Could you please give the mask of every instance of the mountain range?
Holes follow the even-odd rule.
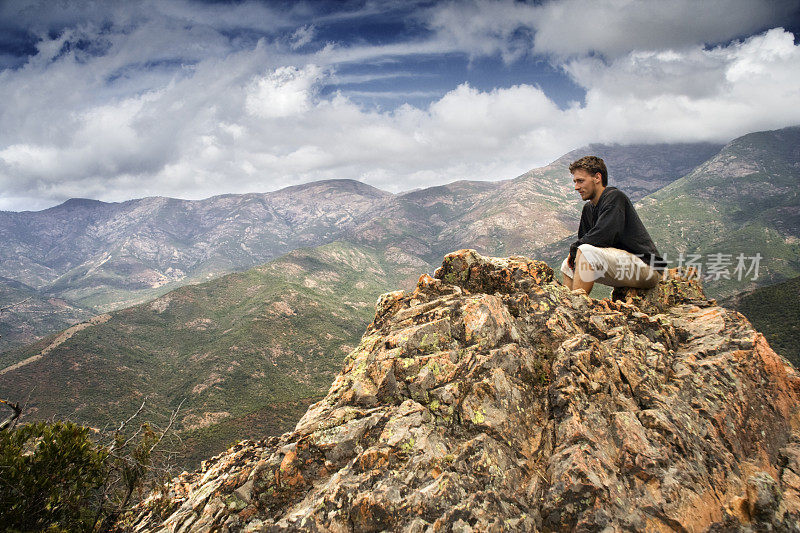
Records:
[[[126,417],[146,399],[147,415],[158,420],[184,401],[177,429],[188,446],[184,464],[191,465],[238,439],[287,431],[311,402],[320,397],[368,321],[376,298],[391,288],[413,288],[419,276],[453,249],[472,248],[489,255],[523,254],[544,259],[556,268],[574,236],[580,206],[569,180],[568,163],[589,152],[608,160],[612,183],[629,191],[659,247],[671,258],[680,250],[723,250],[727,242],[711,231],[703,238],[702,228],[713,215],[733,214],[710,225],[730,223],[737,233],[736,249],[764,255],[759,279],[739,284],[727,279],[705,282],[709,293],[722,297],[740,288],[756,288],[800,272],[796,220],[779,214],[793,212],[791,179],[797,180],[799,161],[795,143],[800,127],[745,136],[723,147],[708,144],[615,146],[594,145],[565,155],[549,165],[503,182],[461,182],[393,195],[351,180],[333,180],[288,188],[274,193],[224,196],[196,202],[151,198],[115,204],[74,200],[40,213],[0,213],[0,220],[15,220],[0,229],[20,255],[5,254],[2,265],[8,275],[17,272],[32,285],[11,279],[1,282],[0,306],[29,298],[22,307],[5,311],[0,320],[11,347],[0,353],[0,392],[26,403],[31,418],[70,418],[99,427]],[[740,198],[734,186],[722,194],[707,193],[702,203],[693,201],[703,190],[732,175],[749,184]],[[733,211],[730,206],[748,206],[747,196],[763,188],[770,195],[772,208]],[[777,254],[767,254],[759,234],[746,229],[756,225],[780,240]],[[85,321],[22,348],[14,336],[25,327],[29,338],[60,330],[77,321]],[[55,306],[65,314],[46,324],[47,306]],[[25,317],[40,317],[42,323],[33,331]],[[675,227],[685,228],[680,239],[668,232]]]
[[[527,253],[573,233],[580,205],[575,199],[567,168],[571,161],[590,151],[606,157],[617,183],[630,189],[635,199],[677,179],[720,149],[713,144],[680,144],[674,145],[592,146],[566,154],[553,163],[510,180],[495,182],[463,181],[394,195],[354,180],[330,180],[295,186],[264,194],[226,195],[193,202],[168,198],[144,198],[115,204],[77,198],[39,212],[0,212],[0,275],[22,284],[38,295],[37,301],[55,299],[79,311],[81,317],[88,313],[101,313],[149,300],[177,287],[256,266],[295,249],[343,240],[380,249],[387,260],[402,262],[415,258],[419,270],[432,267],[443,255],[455,249],[467,247],[491,254]],[[46,306],[29,306],[11,310],[17,317],[7,325],[0,350],[31,341],[31,334],[21,331],[21,324],[53,316],[52,325],[35,329],[38,334],[57,331],[66,325]],[[17,301],[4,284],[0,284],[0,303]]]

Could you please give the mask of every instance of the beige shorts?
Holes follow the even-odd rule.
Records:
[[[587,244],[579,245],[582,255],[593,269],[578,273],[585,282],[591,281],[615,287],[653,288],[661,278],[661,273],[647,265],[642,259],[631,253],[620,249],[607,247],[597,247]],[[565,259],[561,266],[561,272],[574,279],[575,275]]]

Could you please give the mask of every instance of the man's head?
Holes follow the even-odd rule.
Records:
[[[592,175],[600,173],[603,187],[607,186],[608,182],[608,174],[606,166],[603,159],[595,156],[585,156],[573,162],[569,167],[570,173],[574,174],[576,169],[581,169]]]
[[[591,200],[595,205],[607,184],[607,170],[603,160],[595,156],[586,156],[572,163],[569,168],[575,184],[575,190],[579,192],[583,200]]]

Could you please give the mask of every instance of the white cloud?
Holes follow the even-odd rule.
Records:
[[[702,140],[724,141],[747,132],[800,124],[800,46],[795,45],[793,35],[780,29],[774,29],[743,41],[709,50],[698,47],[686,51],[654,54],[632,53],[609,64],[590,59],[575,60],[566,67],[579,84],[587,89],[586,106],[573,112],[576,119],[596,129],[598,140],[620,142]]]
[[[782,24],[797,7],[796,3],[788,0],[706,0],[699,2],[691,0],[565,0],[560,2],[548,2],[541,7],[536,25],[537,32],[534,45],[537,51],[564,55],[583,54],[594,51],[612,57],[620,56],[635,50],[657,50],[684,47],[693,44],[725,42],[770,26]]]
[[[153,195],[200,198],[222,193],[264,191],[318,179],[351,177],[394,192],[461,179],[508,179],[589,142],[725,141],[750,131],[800,124],[800,50],[791,34],[777,28],[742,41],[711,48],[685,41],[679,46],[654,49],[619,47],[611,40],[576,43],[574,49],[557,48],[576,35],[562,26],[563,38],[547,41],[552,53],[578,53],[601,46],[608,57],[571,57],[563,68],[586,92],[586,103],[561,110],[540,88],[528,84],[483,91],[463,82],[423,109],[406,104],[389,111],[358,106],[344,91],[322,96],[320,87],[353,81],[404,76],[414,73],[336,74],[343,63],[382,60],[409,54],[439,54],[457,51],[478,54],[501,54],[509,61],[528,50],[541,35],[521,32],[510,21],[536,28],[546,9],[575,8],[575,0],[535,7],[509,2],[467,4],[460,15],[452,7],[435,8],[431,21],[437,32],[430,40],[359,46],[331,45],[311,54],[293,54],[286,40],[262,38],[257,45],[243,48],[209,25],[182,25],[179,13],[124,25],[124,31],[85,24],[39,42],[39,53],[21,68],[0,71],[0,209],[40,208],[75,196],[114,200]],[[195,17],[211,24],[215,12],[225,22],[226,15],[204,7]],[[241,3],[234,7],[269,16],[257,3]],[[82,49],[77,42],[101,43],[102,52]],[[181,4],[154,3],[152,9],[180,9]],[[718,0],[705,5],[732,8],[734,0]],[[137,20],[147,15],[134,9],[122,18]],[[645,15],[633,8],[626,27]],[[285,20],[277,16],[258,25],[285,24]],[[486,6],[494,8],[495,18],[481,16]],[[606,1],[595,4],[604,7],[623,4]],[[644,2],[651,11],[663,8]]]
[[[509,62],[526,53],[551,54],[561,57],[597,53],[614,59],[634,51],[680,48],[697,44],[726,42],[739,36],[782,24],[799,9],[797,3],[791,0],[630,0],[553,0],[538,4],[528,4],[507,0],[474,0],[438,4],[425,18],[442,39],[456,43],[457,47],[476,55],[500,54]]]
[[[500,54],[506,62],[514,61],[532,49],[533,45],[533,36],[531,32],[536,26],[539,11],[537,7],[511,1],[476,1],[471,1],[442,3],[422,16],[430,28],[437,32],[439,39],[456,49],[465,51],[473,56],[483,56]]]
[[[727,64],[724,52],[713,53],[698,47],[678,53],[673,51],[648,52],[633,52],[610,63],[596,58],[582,58],[568,62],[563,68],[582,87],[607,94],[645,98],[667,94],[683,95],[692,98],[712,96],[719,93],[726,82],[726,72]]]
[[[286,117],[303,113],[309,109],[312,87],[320,79],[322,72],[320,68],[314,65],[308,65],[302,69],[294,67],[282,67],[254,81],[248,89],[246,99],[246,109],[250,114],[263,118]]]
[[[316,32],[316,28],[312,25],[305,25],[297,29],[292,35],[290,39],[292,49],[295,50],[311,43],[315,36]]]
[[[560,118],[560,112],[555,104],[538,88],[526,85],[516,86],[506,89],[497,89],[490,92],[482,92],[463,84],[430,106],[429,117],[427,126],[428,134],[436,138],[438,146],[451,146],[455,149],[469,142],[474,150],[482,148],[496,151],[511,143],[516,143],[517,137],[537,128],[545,127],[557,123]]]

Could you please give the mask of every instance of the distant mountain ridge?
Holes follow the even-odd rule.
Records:
[[[105,312],[152,299],[179,286],[254,267],[300,247],[320,245],[340,240],[377,247],[389,258],[417,261],[420,269],[431,268],[444,253],[466,246],[487,254],[502,255],[531,252],[574,233],[579,208],[567,169],[571,161],[590,152],[606,157],[615,181],[642,195],[675,180],[707,159],[720,146],[699,143],[672,145],[591,146],[568,153],[551,164],[508,180],[496,182],[462,181],[394,195],[355,180],[329,180],[294,186],[268,193],[225,195],[194,201],[157,197],[111,203],[75,198],[55,207],[39,212],[0,212],[0,275],[27,284],[47,299],[56,297],[82,309]]]
[[[800,275],[800,126],[778,130],[752,133],[731,141],[717,154],[680,179],[649,195],[639,203],[638,210],[659,248],[675,265],[681,254],[701,254],[706,274],[713,274],[707,268],[711,254],[724,254],[729,278],[722,276],[706,283],[708,293],[716,297],[727,297],[741,291],[775,283]],[[760,256],[758,277],[754,272],[740,280],[734,272],[737,257],[741,254],[745,257]]]
[[[543,169],[534,170],[514,179],[497,182],[463,181],[394,195],[358,181],[346,179],[327,180],[292,186],[270,193],[228,194],[194,201],[160,197],[151,197],[115,203],[75,198],[43,211],[29,212],[0,212],[0,235],[8,245],[1,251],[0,273],[37,288],[53,284],[84,264],[97,267],[97,255],[126,252],[145,266],[160,267],[147,282],[158,283],[170,278],[164,271],[170,268],[213,270],[216,263],[226,263],[240,267],[261,263],[282,253],[299,241],[301,245],[322,244],[316,240],[358,228],[363,216],[382,213],[399,214],[403,208],[420,210],[412,215],[442,216],[436,209],[443,206],[441,194],[452,197],[454,208],[442,220],[459,220],[470,207],[488,197],[490,203],[503,207],[504,197],[527,182],[539,181],[538,192],[558,201],[573,191],[567,175],[551,181],[531,178],[551,177],[549,172],[565,170],[572,159],[589,152],[613,157],[610,164],[621,182],[641,182],[639,175],[646,175],[652,191],[681,176],[683,171],[703,161],[718,146],[700,143],[691,145],[650,145],[614,146],[594,145],[571,152]],[[217,252],[207,249],[210,244],[224,245],[226,237],[237,237],[245,247],[268,231],[272,241],[251,252],[252,258],[224,248]],[[201,243],[201,250],[190,255],[183,248]],[[246,231],[245,222],[251,222],[250,231]],[[150,243],[160,245],[154,249],[147,248]],[[124,261],[113,255],[110,260]]]
[[[80,200],[72,200],[44,211],[20,213],[0,212],[0,236],[7,245],[0,251],[0,273],[34,287],[67,296],[86,305],[102,309],[118,305],[113,298],[115,293],[136,292],[153,295],[152,289],[189,277],[196,279],[252,266],[302,246],[320,244],[319,240],[338,236],[339,227],[358,219],[380,199],[392,195],[353,180],[328,180],[263,194],[227,195],[196,201],[157,197],[114,203]]]

